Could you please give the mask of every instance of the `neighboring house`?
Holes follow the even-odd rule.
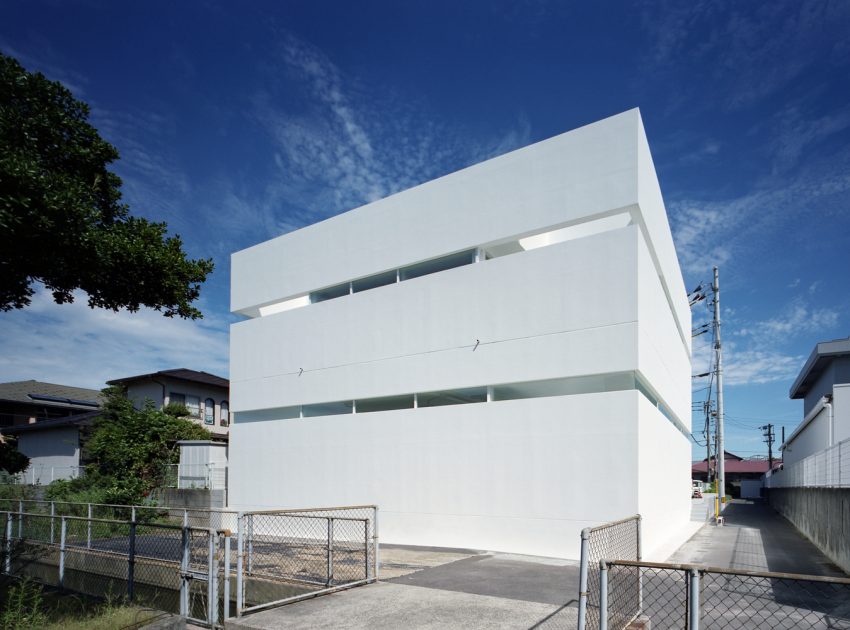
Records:
[[[745,459],[726,451],[724,459],[727,491],[733,497],[740,497],[743,480],[753,480],[760,481],[762,477],[770,468],[770,460],[757,458]],[[692,478],[703,482],[707,482],[707,469],[706,458],[701,461],[692,463]],[[716,476],[716,458],[712,457],[711,465],[712,481]],[[783,461],[779,459],[773,459],[773,471],[781,468]]]
[[[230,445],[229,506],[301,506],[379,504],[383,542],[485,549],[577,559],[582,528],[641,513],[645,553],[683,535],[690,516],[691,313],[662,198],[639,111],[632,110],[446,176],[233,254],[231,311],[248,319],[231,326],[232,399],[235,416]]]
[[[810,455],[820,452],[850,437],[850,337],[844,339],[822,342],[816,345],[790,390],[790,398],[804,400],[803,419],[799,426],[788,436],[782,446],[783,458],[787,467]]]
[[[101,403],[101,394],[98,390],[30,380],[5,383],[0,383],[0,428],[33,423],[51,419],[71,416],[98,409]]]
[[[78,476],[81,468],[85,463],[81,461],[81,447],[93,422],[99,415],[100,411],[89,411],[78,415],[40,421],[30,424],[8,427],[3,429],[2,434],[14,436],[17,440],[17,449],[30,458],[29,467],[21,476],[23,482],[31,484],[47,484],[58,479],[69,479]]]
[[[227,439],[230,424],[229,383],[227,379],[204,372],[181,368],[107,381],[109,385],[121,385],[127,388],[127,396],[139,409],[147,399],[153,401],[157,409],[172,403],[184,404],[189,411],[191,419],[204,426],[212,432],[215,439]]]

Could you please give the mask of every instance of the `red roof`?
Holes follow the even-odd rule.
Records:
[[[726,458],[725,463],[725,473],[766,473],[769,469],[769,461],[765,459],[739,460]],[[706,460],[692,463],[692,472],[706,473]],[[782,465],[782,460],[775,459],[773,463],[774,470]],[[714,462],[712,459],[712,468],[714,468]]]

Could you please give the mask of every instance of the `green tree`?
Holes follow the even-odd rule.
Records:
[[[119,486],[123,484],[129,489],[138,487],[142,493],[150,491],[160,483],[168,465],[178,463],[179,453],[175,443],[180,440],[202,440],[211,438],[210,432],[205,428],[188,420],[159,410],[149,401],[140,409],[135,409],[132,402],[125,397],[123,389],[118,387],[104,389],[103,412],[95,425],[92,435],[87,444],[87,457],[94,462],[99,474],[114,480]]]
[[[162,311],[164,315],[195,319],[203,316],[191,303],[199,297],[200,285],[214,268],[211,259],[188,260],[179,236],[168,237],[166,224],[131,216],[127,206],[121,202],[121,179],[107,168],[120,156],[115,148],[100,137],[96,129],[88,123],[89,107],[58,82],[48,80],[43,74],[27,72],[15,59],[0,53],[0,310],[20,309],[30,304],[35,282],[43,282],[59,304],[73,301],[73,291],[80,288],[88,294],[88,306],[136,311],[143,305]]]
[[[24,471],[29,466],[30,458],[18,451],[15,445],[6,441],[0,443],[0,469],[11,475]]]
[[[169,464],[177,463],[180,455],[175,443],[180,440],[209,440],[212,436],[207,429],[184,418],[180,418],[156,409],[150,400],[140,409],[135,409],[131,401],[127,400],[121,388],[114,387],[104,390],[103,412],[94,425],[91,436],[85,447],[86,458],[91,461],[85,476],[67,486],[70,492],[96,491],[106,502],[127,503],[138,502],[147,494],[162,483]]]

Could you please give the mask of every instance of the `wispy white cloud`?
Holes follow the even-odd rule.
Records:
[[[705,67],[703,81],[711,83],[725,108],[736,109],[751,105],[778,92],[807,71],[817,60],[819,55],[833,56],[836,52],[828,49],[830,39],[825,33],[845,34],[850,28],[850,5],[842,2],[797,2],[786,0],[756,4],[734,5],[703,0],[685,2],[669,1],[645,3],[643,23],[652,44],[647,55],[648,61],[660,68],[682,67],[684,60],[690,72]]]
[[[40,53],[36,55],[32,55],[12,46],[0,38],[0,51],[18,60],[25,69],[30,72],[40,72],[53,81],[60,81],[78,99],[85,98],[88,79],[83,75],[67,68],[60,56],[52,47],[49,42],[42,40],[39,47]]]
[[[760,320],[744,321],[731,310],[724,310],[723,342],[724,372],[724,382],[731,386],[793,381],[800,369],[805,357],[792,349],[800,338],[828,338],[835,333],[840,321],[840,312],[833,308],[812,306],[803,298],[798,296],[785,305],[775,316]],[[714,349],[710,333],[699,337],[694,341],[693,364],[693,374],[701,374],[713,369]],[[695,388],[703,387],[704,380],[695,381]]]
[[[830,308],[818,308],[810,306],[801,298],[797,298],[788,305],[776,316],[765,320],[754,322],[748,326],[739,328],[736,332],[737,335],[750,338],[765,346],[770,346],[782,343],[796,336],[811,333],[823,335],[827,334],[835,328],[839,321],[840,316],[838,311]]]
[[[760,248],[772,243],[767,237],[784,230],[799,231],[800,224],[821,222],[830,212],[840,212],[850,191],[850,149],[845,148],[837,153],[797,170],[792,176],[767,176],[743,194],[722,199],[712,198],[682,198],[669,200],[668,205],[674,238],[682,268],[688,274],[704,275],[715,265],[740,264],[740,258],[752,258],[764,255]]]
[[[48,290],[37,291],[29,308],[0,314],[0,353],[8,359],[0,367],[0,381],[33,379],[94,388],[102,388],[107,380],[164,369],[180,367],[203,370],[227,377],[228,372],[228,340],[227,323],[211,315],[199,322],[168,318],[149,308],[136,313],[120,312],[88,308],[84,294],[77,292],[73,304],[55,305]]]
[[[346,76],[324,52],[307,42],[287,33],[279,56],[288,79],[304,87],[311,100],[305,107],[286,106],[270,80],[268,89],[254,99],[255,117],[271,138],[275,149],[274,158],[278,171],[275,179],[266,186],[262,195],[252,197],[251,204],[278,208],[276,225],[288,229],[293,229],[383,197],[528,143],[530,139],[530,124],[521,116],[514,127],[484,142],[476,141],[463,132],[433,123],[421,109],[393,96],[376,97],[377,86],[361,87],[356,80]]]

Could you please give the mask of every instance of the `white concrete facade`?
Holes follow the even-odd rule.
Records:
[[[232,310],[250,318],[231,327],[231,380],[230,505],[236,508],[377,503],[380,507],[383,542],[477,548],[575,558],[582,527],[640,512],[645,522],[644,550],[663,545],[687,523],[690,507],[690,313],[661,195],[638,110],[633,110],[477,165],[237,253],[232,258]]]

